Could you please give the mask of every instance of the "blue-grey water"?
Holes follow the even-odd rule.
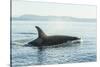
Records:
[[[12,66],[15,67],[22,67],[41,64],[45,65],[46,64],[57,64],[72,63],[89,62],[95,62],[96,60],[96,22],[72,22],[56,21],[12,21],[12,49]],[[80,43],[75,43],[71,44],[67,43],[62,44],[59,46],[46,47],[41,51],[39,51],[37,47],[24,47],[22,46],[29,42],[37,38],[38,37],[36,28],[34,27],[37,26],[38,26],[42,28],[47,35],[66,35],[79,37],[81,38]],[[62,46],[65,45],[67,46]]]

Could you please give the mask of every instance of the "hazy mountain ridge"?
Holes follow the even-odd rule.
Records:
[[[79,18],[68,16],[45,16],[31,15],[20,15],[22,16],[15,17],[11,17],[12,20],[17,21],[71,21],[84,22],[95,22],[97,20],[94,18]]]

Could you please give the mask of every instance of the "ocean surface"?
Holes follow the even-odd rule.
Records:
[[[12,67],[24,67],[36,65],[42,65],[59,64],[75,63],[90,62],[95,62],[96,60],[96,22],[76,22],[54,21],[12,21],[12,45],[11,43],[12,49],[11,47],[12,53],[11,51],[12,57]],[[22,46],[33,40],[37,38],[38,36],[37,31],[35,27],[35,26],[39,26],[47,35],[66,35],[79,37],[81,38],[80,43],[68,43],[60,44],[60,46],[56,46],[44,47],[42,51],[41,51],[36,47],[26,47]]]

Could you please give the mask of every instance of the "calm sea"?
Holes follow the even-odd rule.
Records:
[[[96,22],[72,22],[56,21],[12,21],[12,49],[12,66],[15,67],[26,67],[28,66],[41,64],[45,65],[50,64],[59,64],[72,63],[89,62],[95,62],[96,60]],[[39,26],[47,35],[66,35],[80,37],[81,39],[81,43],[74,44],[70,46],[65,46],[51,47],[47,47],[45,48],[41,51],[39,51],[37,47],[24,47],[22,46],[29,42],[37,38],[38,37],[36,28],[35,27],[35,26]],[[66,42],[65,44],[67,44]]]

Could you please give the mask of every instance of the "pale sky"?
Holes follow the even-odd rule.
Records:
[[[29,15],[34,15],[49,16],[69,16],[83,18],[96,18],[96,6],[82,5],[78,5],[64,4],[49,3],[43,2],[45,3],[41,2],[27,1],[17,0],[13,0],[12,3],[12,15],[14,16]]]

